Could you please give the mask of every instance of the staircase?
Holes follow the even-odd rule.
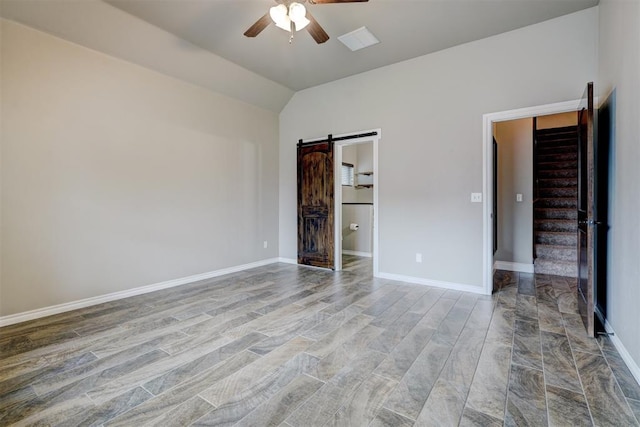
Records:
[[[535,191],[534,214],[534,256],[535,273],[572,277],[577,277],[577,179],[578,139],[576,126],[566,127],[540,130],[536,131],[536,148],[534,156],[534,170],[537,177],[537,187]]]

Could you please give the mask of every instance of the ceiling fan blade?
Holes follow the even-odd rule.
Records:
[[[321,44],[327,41],[330,37],[310,13],[307,10],[306,16],[310,21],[306,28],[309,33],[318,44]]]
[[[339,3],[343,3],[362,2],[367,2],[370,0],[310,0],[308,1],[312,4],[322,4]]]
[[[259,34],[271,23],[271,19],[269,13],[267,13],[255,22],[244,34],[247,37],[255,37]]]

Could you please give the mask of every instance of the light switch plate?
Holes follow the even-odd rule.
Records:
[[[482,201],[482,193],[471,193],[471,202],[477,203],[481,203]]]

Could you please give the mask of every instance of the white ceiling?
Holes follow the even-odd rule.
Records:
[[[598,0],[371,0],[365,3],[307,5],[308,9],[331,37],[325,44],[317,45],[306,31],[296,33],[292,45],[288,42],[289,34],[271,24],[256,38],[246,38],[242,33],[275,4],[275,0],[105,0],[0,0],[0,16],[35,28],[90,48],[161,72],[252,104],[278,112],[283,108],[295,91],[522,27],[597,5]],[[353,53],[339,41],[337,37],[365,25],[380,40],[379,44]]]
[[[367,3],[306,5],[308,9],[332,38],[324,44],[318,46],[306,31],[296,33],[292,44],[288,43],[289,34],[271,24],[255,39],[244,37],[243,32],[275,4],[273,0],[106,0],[111,4],[123,10],[197,45],[293,90],[299,90],[478,39],[501,33],[594,6],[599,0],[371,0]],[[382,43],[357,52],[352,52],[339,42],[337,37],[365,25]]]

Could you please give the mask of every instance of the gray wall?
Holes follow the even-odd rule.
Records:
[[[342,210],[342,234],[343,238],[342,247],[343,251],[352,251],[357,252],[361,255],[366,256],[372,254],[372,233],[373,205],[343,205]],[[359,224],[359,229],[355,231],[349,229],[351,223]]]
[[[527,118],[496,123],[494,134],[498,147],[498,249],[494,257],[496,261],[529,264],[533,264],[532,253],[532,240],[533,208],[532,189],[533,185],[532,126],[533,119]],[[523,194],[523,202],[517,202],[516,198],[517,193]]]
[[[360,182],[372,182],[372,177],[367,177],[359,176],[357,172],[367,172],[373,170],[373,148],[372,143],[362,143],[343,146],[343,162],[353,164],[354,168],[356,185],[360,179]],[[373,203],[373,188],[359,188],[344,186],[342,188],[343,203]]]
[[[299,139],[378,128],[383,129],[379,146],[379,206],[380,272],[442,281],[482,288],[482,250],[483,204],[470,204],[470,193],[482,191],[482,114],[580,98],[586,81],[594,80],[597,69],[597,8],[581,12],[375,70],[296,93],[280,115],[280,256],[288,258],[296,258],[296,174],[295,143]],[[415,263],[415,252],[423,253],[423,263]]]
[[[2,99],[1,194],[1,285],[0,312],[3,316],[271,258],[278,256],[278,119],[277,114],[108,56],[8,21],[2,21],[1,70]],[[269,249],[263,249],[263,240],[269,241]]]
[[[373,205],[347,205],[342,206],[342,224],[343,250],[368,254],[372,254],[373,214]],[[343,161],[354,165],[355,178],[356,184],[364,179],[371,181],[372,177],[362,177],[358,172],[373,171],[373,148],[372,143],[362,143],[343,146],[342,151]],[[342,186],[342,203],[373,203],[373,189]],[[357,223],[360,227],[358,231],[349,230],[350,223]]]
[[[612,193],[610,199],[610,244],[608,258],[608,320],[619,338],[635,361],[636,367],[640,365],[640,213],[640,139],[640,2],[600,0],[599,28],[600,32],[599,55],[599,74],[596,89],[603,101],[615,89],[616,93],[615,114],[615,131],[613,136],[612,183]],[[636,371],[636,376],[640,378],[640,371]]]
[[[354,174],[357,170],[357,149],[356,145],[349,145],[343,147],[342,155],[343,155],[342,162],[347,163],[354,165]],[[358,194],[359,190],[354,187],[356,186],[342,186],[342,193],[343,203],[354,203],[358,201]],[[354,176],[354,181],[356,178]]]

